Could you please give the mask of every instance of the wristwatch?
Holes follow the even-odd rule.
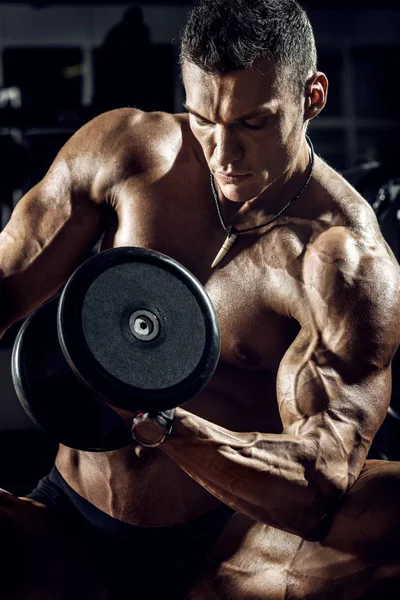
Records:
[[[172,430],[172,424],[176,409],[174,408],[169,410],[161,411],[157,413],[138,413],[133,420],[131,432],[134,440],[138,442],[142,446],[152,448],[159,446],[166,438]]]

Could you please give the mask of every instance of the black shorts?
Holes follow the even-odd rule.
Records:
[[[50,474],[40,481],[37,487],[27,496],[44,504],[61,515],[67,516],[75,522],[95,559],[99,574],[109,591],[109,600],[141,599],[158,600],[163,596],[177,600],[183,599],[194,583],[207,555],[220,535],[224,527],[233,514],[232,509],[223,505],[214,511],[199,518],[180,525],[164,527],[139,527],[128,524],[111,517],[98,509],[76,493],[65,481],[55,467]],[[77,544],[84,540],[77,539]]]

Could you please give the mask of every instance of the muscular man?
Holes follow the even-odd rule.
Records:
[[[1,289],[1,324],[4,329],[56,292],[103,233],[102,247],[133,245],[156,249],[181,262],[202,282],[216,307],[222,334],[221,361],[207,389],[176,411],[171,435],[157,448],[138,458],[134,444],[114,452],[91,453],[60,446],[54,470],[26,500],[2,495],[2,510],[9,565],[19,556],[18,587],[6,568],[8,598],[158,598],[165,593],[169,598],[253,600],[398,597],[400,573],[399,464],[366,460],[369,447],[387,411],[391,387],[391,361],[400,340],[399,267],[381,235],[372,209],[346,181],[314,153],[306,138],[307,124],[323,110],[327,95],[327,77],[317,70],[313,35],[309,20],[294,0],[201,0],[190,15],[182,40],[182,70],[188,114],[171,115],[128,109],[102,114],[75,134],[58,155],[45,178],[21,200],[0,239]],[[226,237],[228,252],[211,267]],[[68,596],[61,588],[69,582],[76,594]],[[133,415],[120,411],[129,423]]]

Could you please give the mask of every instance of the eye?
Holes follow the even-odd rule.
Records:
[[[191,113],[189,113],[189,117],[192,122],[198,127],[204,127],[211,124],[211,122],[206,119],[201,117],[198,115]]]
[[[200,126],[206,126],[211,124],[210,121],[207,120],[197,116],[193,116],[197,125]]]
[[[267,117],[263,117],[262,119],[258,118],[259,119],[253,119],[246,121],[241,121],[242,126],[246,128],[246,129],[255,130],[259,130],[263,129],[266,125],[268,120]]]

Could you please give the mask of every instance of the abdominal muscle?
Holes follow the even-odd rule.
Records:
[[[67,483],[81,496],[112,517],[137,526],[152,527],[173,525],[194,519],[218,507],[221,503],[188,475],[159,449],[146,449],[139,459],[135,452],[135,444],[109,452],[84,452],[61,445],[56,460],[56,466]],[[186,410],[234,431],[263,431],[276,434],[282,431],[275,398],[270,397],[276,373],[269,378],[263,377],[263,385],[257,401],[252,390],[252,398],[247,398],[248,387],[243,386],[242,394],[236,384],[234,390],[227,389],[223,367],[219,367],[208,387],[204,391],[183,406]],[[248,378],[249,373],[243,372],[243,382]],[[131,418],[126,412],[123,416],[127,421]],[[223,384],[223,393],[217,389]],[[266,386],[266,379],[271,379],[270,384]],[[270,393],[266,395],[266,388]]]
[[[132,445],[119,450],[103,453],[82,452],[61,446],[56,460],[56,465],[62,476],[73,489],[92,504],[109,515],[120,520],[137,526],[152,527],[173,525],[193,519],[211,510],[219,505],[219,501],[211,495],[185,473],[158,449],[147,450],[139,459],[136,455]]]

